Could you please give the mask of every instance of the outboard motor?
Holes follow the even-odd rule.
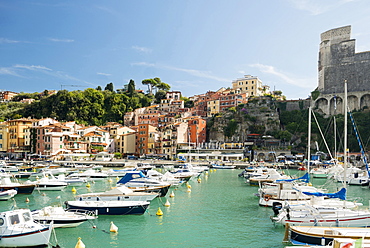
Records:
[[[277,216],[282,208],[283,204],[282,206],[282,203],[278,202],[273,202],[272,210],[273,210],[275,216]]]

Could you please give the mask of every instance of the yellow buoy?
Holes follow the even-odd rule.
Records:
[[[206,170],[205,175],[208,175],[208,171],[207,172]]]
[[[116,178],[117,182],[119,179],[118,175]]]
[[[159,208],[158,209],[156,213],[157,216],[162,216],[163,214],[162,210]]]
[[[198,183],[201,183],[201,178],[199,178],[197,179]]]
[[[186,185],[188,189],[189,188],[190,190],[191,186],[191,185],[187,183]]]
[[[112,183],[112,179],[110,177],[108,180],[109,183]]]
[[[173,191],[172,191],[170,195],[170,196],[172,199],[175,195]]]
[[[27,197],[25,201],[28,203],[30,201],[28,197]]]
[[[76,244],[75,248],[85,248],[85,246],[83,242],[82,242],[80,237],[79,236],[78,241]]]
[[[166,202],[164,205],[166,207],[170,207],[170,201],[169,203],[168,198]]]
[[[74,186],[71,191],[74,193],[76,193],[76,190]]]
[[[91,185],[88,183],[86,185],[87,188],[90,188]]]
[[[113,222],[112,220],[111,222],[110,225],[111,223],[110,228],[110,232],[118,232],[118,228]]]
[[[312,182],[311,184],[309,181],[308,186],[312,186]]]

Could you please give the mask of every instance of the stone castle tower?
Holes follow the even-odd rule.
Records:
[[[344,81],[347,80],[348,86],[348,104],[351,110],[358,110],[366,108],[370,108],[370,52],[355,53],[355,39],[351,39],[351,25],[338,28],[329,30],[321,34],[321,40],[319,53],[318,70],[318,90],[320,94],[319,98],[314,101],[315,107],[326,114],[343,113],[343,109],[340,108],[344,92]],[[338,107],[334,111],[334,106]]]

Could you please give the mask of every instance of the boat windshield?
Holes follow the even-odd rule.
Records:
[[[13,214],[15,215],[12,215],[9,217],[10,221],[11,224],[15,224],[20,223],[20,220],[18,214]]]
[[[23,215],[23,217],[25,221],[26,222],[31,220],[31,217],[29,212],[24,212]]]

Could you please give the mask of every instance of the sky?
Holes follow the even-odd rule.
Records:
[[[132,79],[135,83],[137,89],[148,90],[147,86],[141,84],[142,80],[157,77],[171,86],[171,90],[181,91],[183,96],[188,97],[232,86],[232,81],[248,75],[256,76],[273,90],[280,90],[289,99],[306,99],[318,85],[318,75],[317,70],[320,34],[328,30],[344,26],[351,25],[352,29],[351,38],[356,39],[356,52],[370,51],[370,6],[367,0],[157,0],[65,0],[61,1],[41,0],[0,0],[0,90],[19,92],[41,92],[45,90],[82,90],[100,86],[104,89],[107,84],[113,83],[115,89],[120,89]]]

